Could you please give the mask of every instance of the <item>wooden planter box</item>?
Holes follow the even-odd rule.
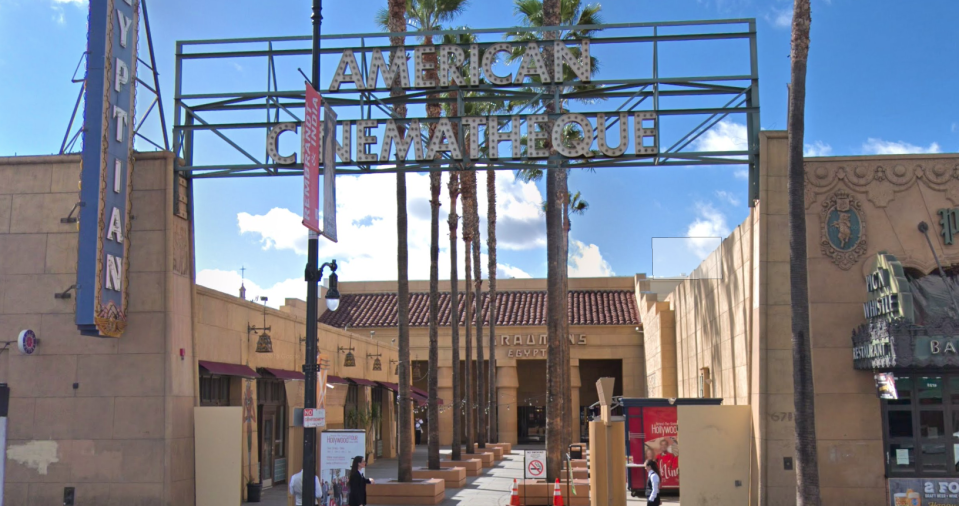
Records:
[[[570,460],[573,469],[588,469],[588,464],[587,460],[584,459],[580,460]],[[565,470],[566,468],[566,462],[564,459],[562,468]]]
[[[367,504],[372,505],[429,505],[434,506],[439,504],[445,499],[445,479],[435,479],[417,480],[410,482],[402,482],[392,481],[367,485]]]
[[[494,460],[498,461],[503,460],[504,454],[503,449],[496,447],[488,446],[485,448],[478,448],[474,451],[477,453],[492,453],[494,456]]]
[[[519,482],[519,495],[521,504],[525,506],[552,506],[555,483],[547,483],[542,480],[526,480]],[[573,484],[575,484],[576,492],[575,496],[570,488],[568,493],[566,481],[561,480],[560,485],[560,492],[564,499],[564,505],[569,506],[590,506],[589,481],[573,479]]]
[[[512,454],[510,443],[488,443],[486,447],[497,447],[503,450],[504,455]]]
[[[427,468],[418,468],[413,470],[413,479],[428,479],[435,478],[444,480],[446,489],[455,488],[461,488],[465,486],[467,477],[466,468],[461,466],[455,467],[446,467],[439,470],[431,470]]]
[[[482,475],[482,462],[479,458],[473,459],[465,459],[457,461],[449,460],[449,456],[448,454],[440,464],[442,468],[447,468],[460,467],[464,468],[467,477],[474,477]]]
[[[478,452],[473,454],[473,458],[477,458],[481,460],[484,468],[492,468],[495,464],[495,454],[491,451],[489,452],[480,453]]]

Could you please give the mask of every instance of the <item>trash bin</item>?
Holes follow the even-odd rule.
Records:
[[[575,460],[580,460],[585,458],[585,450],[584,445],[578,444],[571,444],[569,447],[569,451],[570,459]]]

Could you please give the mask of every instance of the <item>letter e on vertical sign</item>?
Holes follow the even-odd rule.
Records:
[[[324,223],[322,233],[326,237],[333,242],[337,242],[336,217],[335,184],[336,131],[336,124],[337,116],[327,103],[323,103],[324,115],[322,128],[323,132],[321,139],[323,143],[324,181],[324,202],[323,219]]]
[[[306,88],[306,102],[302,136],[303,170],[303,225],[315,232],[320,233],[319,214],[319,201],[318,190],[320,147],[320,110],[321,98],[319,94],[308,82]]]
[[[77,271],[76,323],[82,335],[120,337],[126,325],[128,278],[128,259],[130,248],[130,200],[135,128],[135,102],[139,9],[139,0],[90,0],[89,9],[87,58],[80,198],[84,205],[80,208]]]

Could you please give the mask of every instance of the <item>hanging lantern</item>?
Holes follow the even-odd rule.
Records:
[[[413,373],[416,378],[421,378],[422,374],[420,362],[417,362],[415,366],[414,365],[414,369]]]
[[[377,357],[374,361],[372,369],[374,371],[382,371],[382,364],[380,358]]]
[[[272,353],[273,350],[271,337],[265,332],[259,335],[258,340],[256,344],[256,353]]]
[[[355,357],[352,351],[347,351],[344,361],[344,367],[355,367],[356,365]]]

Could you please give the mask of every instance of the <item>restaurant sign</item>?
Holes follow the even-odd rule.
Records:
[[[84,118],[80,200],[77,275],[76,323],[82,335],[118,337],[123,333],[126,323],[130,236],[130,202],[135,116],[134,112],[138,38],[139,0],[90,0]]]
[[[959,505],[959,479],[953,478],[888,478],[889,489],[888,500],[890,506],[950,506]]]
[[[864,315],[867,320],[871,320],[879,318],[896,320],[901,319],[912,322],[914,317],[913,304],[913,298],[901,264],[894,256],[881,251],[875,258],[869,273],[866,277],[868,299],[864,306]]]
[[[502,335],[498,344],[500,346],[507,347],[507,358],[546,358],[548,349],[548,334],[530,335]],[[568,338],[571,345],[587,345],[587,336],[583,334],[569,334]]]

